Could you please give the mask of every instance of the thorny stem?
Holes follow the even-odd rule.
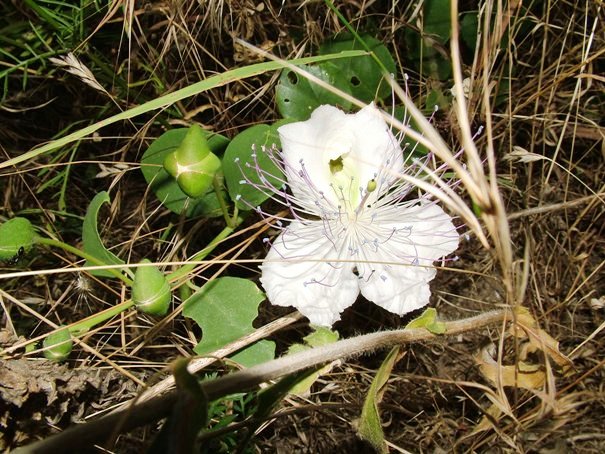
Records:
[[[365,353],[397,345],[443,338],[422,328],[378,332],[346,339],[335,343],[289,355],[213,380],[200,383],[209,401],[232,393],[250,390],[263,383],[316,366],[340,359],[350,358]],[[177,390],[167,394],[72,428],[26,447],[15,450],[18,454],[67,452],[97,443],[101,443],[115,433],[123,432],[165,418],[171,410],[177,398]],[[511,319],[511,312],[505,309],[485,313],[477,316],[455,321],[445,322],[446,330],[445,335],[454,335],[496,323],[502,323]]]

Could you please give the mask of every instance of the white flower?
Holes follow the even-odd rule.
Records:
[[[316,109],[309,120],[285,125],[278,129],[283,149],[278,160],[285,174],[291,193],[271,187],[279,192],[295,218],[274,241],[262,267],[261,282],[272,305],[294,306],[314,324],[328,326],[340,319],[340,314],[355,302],[360,292],[365,298],[390,311],[401,315],[428,304],[430,295],[429,283],[437,273],[432,262],[451,253],[457,248],[459,235],[449,216],[426,196],[412,200],[406,197],[416,188],[398,178],[405,170],[402,149],[376,107],[372,104],[355,114],[346,114],[333,106],[325,105]]]

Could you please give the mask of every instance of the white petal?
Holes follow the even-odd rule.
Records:
[[[360,287],[362,295],[367,299],[389,311],[401,315],[413,311],[428,304],[431,294],[428,282],[433,279],[436,272],[434,268],[428,268],[415,265],[387,265],[378,264],[371,266],[373,271],[360,278]]]
[[[309,221],[304,224],[295,220],[276,240],[261,267],[262,273],[261,282],[270,302],[280,306],[294,306],[315,325],[330,326],[340,319],[340,313],[354,303],[359,293],[358,278],[352,273],[353,263],[330,263],[322,259],[339,259],[334,246],[324,235],[324,227],[322,221]]]
[[[392,312],[402,315],[428,304],[430,296],[429,282],[434,278],[436,271],[431,265],[434,261],[451,253],[458,247],[459,235],[449,216],[440,207],[433,203],[416,205],[408,208],[393,207],[388,216],[378,212],[376,218],[380,224],[380,229],[373,229],[377,236],[372,248],[364,248],[364,255],[368,263],[359,263],[358,268],[361,292],[367,299]],[[396,222],[389,216],[404,220]]]
[[[288,178],[293,194],[298,197],[310,197],[307,186],[311,181],[317,192],[321,192],[336,206],[340,204],[340,196],[333,191],[330,185],[334,180],[330,171],[330,161],[343,157],[346,166],[357,179],[355,188],[350,188],[355,192],[366,188],[369,181],[377,177],[385,180],[379,187],[383,193],[387,190],[390,183],[397,179],[397,173],[403,171],[403,159],[401,147],[376,107],[372,103],[354,114],[346,114],[333,106],[325,105],[318,107],[307,121],[292,123],[282,126],[278,130],[282,147],[282,155],[288,170]],[[301,163],[304,163],[304,169],[308,177],[308,181],[302,181],[296,173],[302,169]]]
[[[412,230],[410,238],[414,244],[421,264],[428,264],[434,261],[452,253],[458,248],[460,236],[457,229],[452,221],[452,217],[447,214],[443,209],[434,202],[420,204],[406,210],[406,223],[412,223]]]
[[[314,110],[309,120],[287,124],[278,128],[282,149],[282,156],[289,172],[288,179],[293,194],[298,197],[308,197],[308,194],[297,175],[293,174],[301,169],[301,161],[310,180],[317,190],[323,192],[326,196],[334,198],[330,185],[331,180],[329,160],[339,157],[324,154],[326,143],[333,143],[335,137],[346,137],[348,132],[346,114],[332,105],[323,105]]]
[[[383,174],[387,183],[391,183],[399,177],[395,175],[403,170],[403,154],[398,142],[377,108],[373,103],[361,109],[358,113],[349,116],[350,120],[349,126],[354,138],[354,144],[353,153],[358,163],[361,188],[366,188],[369,181]],[[382,184],[383,192],[388,188],[389,184]]]

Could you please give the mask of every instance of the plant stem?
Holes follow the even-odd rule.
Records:
[[[435,339],[443,339],[442,335],[436,335],[425,329],[420,328],[378,332],[346,339],[334,343],[289,355],[216,379],[202,382],[202,388],[210,400],[217,399],[227,394],[249,390],[261,384],[277,378],[339,359],[349,358],[365,353],[397,345],[428,341]],[[48,453],[73,451],[105,440],[112,434],[122,433],[133,428],[154,422],[167,416],[173,408],[178,396],[177,390],[136,405],[131,405],[118,412],[107,415],[80,425],[74,426],[63,432],[14,451],[17,453]],[[504,309],[485,313],[471,318],[445,322],[446,328],[445,336],[455,335],[467,331],[475,331],[481,327],[510,320],[512,316],[509,310]]]
[[[221,182],[219,176],[219,172],[214,174],[213,181],[213,188],[217,198],[219,202],[220,207],[228,227],[233,227],[233,218],[230,216],[227,204],[221,194]],[[234,216],[236,215],[234,212]]]
[[[62,249],[86,260],[89,262],[99,266],[108,265],[95,257],[61,241],[49,238],[44,238],[38,237],[36,239],[36,243],[53,247],[57,247]],[[105,271],[109,272],[117,278],[123,281],[126,285],[131,286],[132,284],[132,280],[120,272],[120,270],[113,268],[107,268]]]
[[[70,332],[76,336],[88,331],[95,326],[134,306],[133,300],[128,300],[99,313],[98,313],[69,326]],[[57,247],[85,259],[90,262],[96,265],[106,265],[94,257],[76,248],[58,240],[40,237],[36,239],[37,244],[42,244],[53,247]],[[192,257],[193,262],[203,260],[217,245],[231,234],[234,230],[243,220],[239,217],[234,220],[234,227],[225,227],[207,246]],[[196,265],[194,263],[185,265],[167,276],[169,281],[177,280],[186,275],[194,269]],[[127,286],[132,286],[132,281],[116,269],[110,268],[106,270],[124,282]]]
[[[87,332],[95,326],[108,320],[134,306],[134,302],[131,300],[127,300],[103,311],[92,315],[78,322],[68,326],[69,331],[75,336],[81,335]]]

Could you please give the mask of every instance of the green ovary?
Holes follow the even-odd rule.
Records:
[[[336,159],[332,160],[329,161],[330,171],[333,176],[337,173],[342,171],[344,166],[343,161],[343,157],[341,156]]]

